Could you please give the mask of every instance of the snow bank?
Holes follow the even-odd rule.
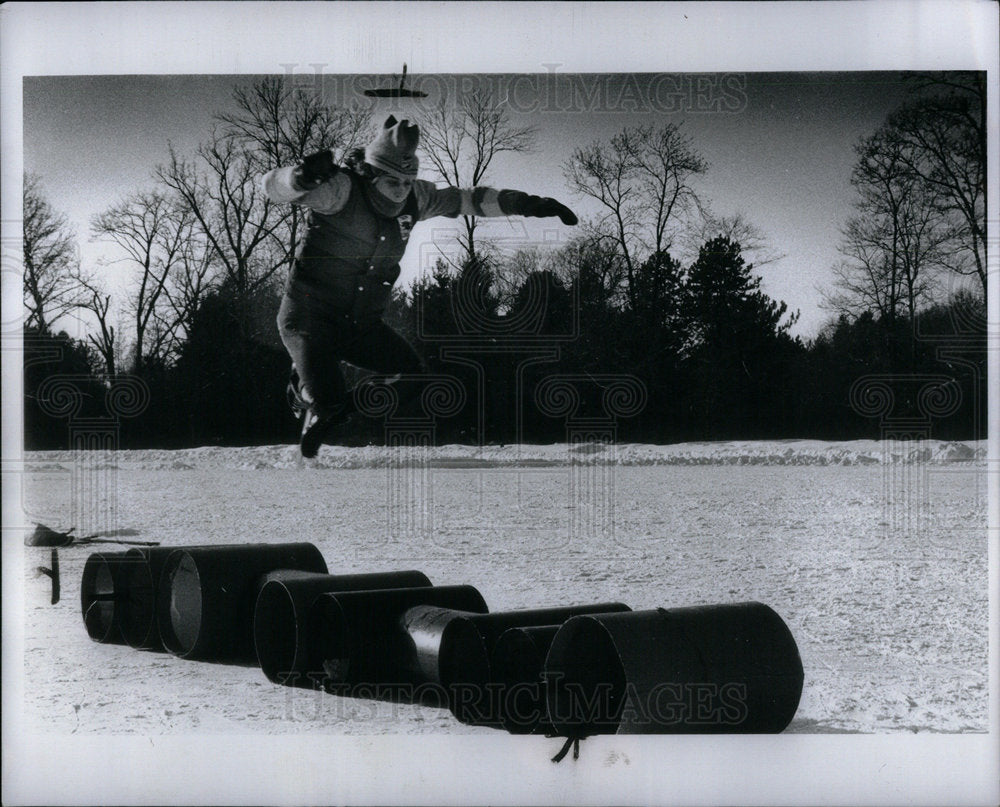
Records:
[[[449,445],[423,448],[357,447],[324,446],[315,460],[303,461],[295,445],[240,447],[206,447],[178,450],[126,450],[101,454],[94,469],[99,467],[127,470],[192,470],[201,469],[268,470],[307,467],[326,469],[357,469],[386,467],[393,463],[418,460],[432,467],[472,468],[592,465],[650,466],[737,465],[788,466],[845,466],[858,465],[986,463],[987,441],[953,442],[934,440],[896,442],[871,440],[836,442],[813,440],[785,440],[781,441],[736,441],[683,443],[670,445],[585,443],[577,444],[486,446]],[[34,471],[80,460],[80,454],[72,451],[25,452],[25,460]]]

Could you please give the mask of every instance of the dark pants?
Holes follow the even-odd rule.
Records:
[[[345,318],[315,308],[286,295],[282,301],[277,320],[280,336],[297,372],[300,394],[318,412],[342,410],[354,411],[354,396],[347,386],[340,365],[342,361],[380,374],[393,375],[416,375],[425,371],[420,357],[409,343],[381,320],[359,325]],[[402,399],[412,398],[419,387],[411,383],[398,391]]]

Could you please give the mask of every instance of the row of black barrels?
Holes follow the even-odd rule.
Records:
[[[271,682],[349,696],[446,707],[462,723],[505,729],[512,733],[544,733],[576,738],[603,733],[771,733],[786,729],[798,706],[804,674],[796,644],[785,622],[769,607],[757,602],[636,611],[619,602],[490,613],[481,594],[470,585],[436,586],[419,570],[331,576],[319,549],[308,543],[144,548],[90,555],[84,567],[81,591],[84,622],[91,639],[198,660],[259,666]]]

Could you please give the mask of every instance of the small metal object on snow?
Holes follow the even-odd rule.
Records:
[[[59,603],[61,589],[58,550],[54,546],[51,550],[51,556],[50,567],[37,567],[38,573],[48,577],[52,580],[51,603],[52,605]]]
[[[41,524],[37,524],[33,533],[25,538],[25,546],[61,547],[72,545],[86,545],[97,543],[122,544],[144,546],[158,546],[159,542],[136,541],[105,538],[100,536],[113,535],[120,531],[102,532],[79,538],[72,535],[76,528],[71,528],[62,533]]]
[[[581,738],[577,737],[565,738],[564,744],[560,750],[551,760],[554,764],[562,761],[572,748],[574,761],[579,759]]]
[[[41,524],[37,524],[35,529],[30,535],[25,538],[25,546],[58,547],[66,546],[73,543],[74,539],[71,534],[74,530],[74,528],[64,532],[59,532]]]

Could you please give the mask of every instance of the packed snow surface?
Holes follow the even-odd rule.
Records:
[[[986,461],[986,441],[965,443],[930,440],[899,442],[868,440],[833,442],[811,440],[698,442],[667,445],[586,442],[577,444],[468,446],[455,444],[421,449],[421,461],[432,467],[507,467],[553,465],[667,466],[672,465],[801,465],[838,466],[913,463],[945,464],[955,462]],[[320,469],[354,469],[384,467],[398,461],[400,449],[382,446],[356,447],[325,446],[316,459],[304,462],[295,446],[280,445],[259,447],[205,447],[181,450],[118,451],[107,455],[107,462],[126,470],[181,470],[219,468],[242,470],[283,469],[305,467]],[[74,452],[29,452],[29,460],[36,463],[74,462]]]
[[[985,442],[794,441],[689,443],[669,446],[603,444],[344,448],[326,445],[314,461],[302,461],[295,446],[103,452],[32,452],[25,455],[22,496],[25,531],[40,522],[56,529],[159,541],[165,546],[225,543],[311,541],[321,550],[333,574],[419,568],[437,585],[472,584],[480,590],[492,611],[621,600],[636,610],[755,600],[771,606],[786,621],[798,644],[805,672],[803,697],[789,732],[983,732],[987,730],[987,499]],[[61,548],[62,600],[49,604],[50,581],[34,571],[49,562],[49,549],[25,547],[25,719],[29,730],[59,733],[341,733],[346,734],[495,733],[493,729],[460,725],[449,712],[427,707],[354,700],[273,685],[256,668],[200,663],[90,641],[81,620],[79,594],[81,570],[89,552],[123,546]]]

